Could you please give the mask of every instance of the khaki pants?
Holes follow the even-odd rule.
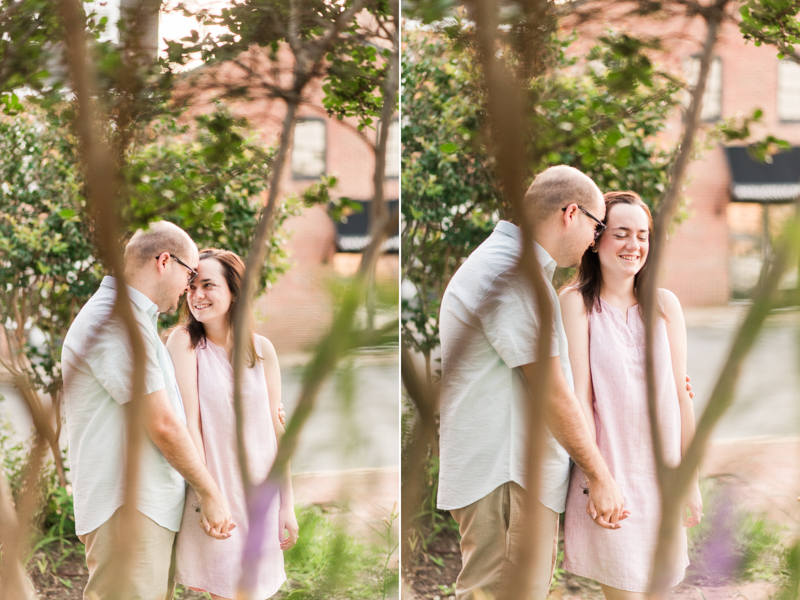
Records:
[[[86,556],[89,573],[89,579],[83,595],[84,600],[170,600],[174,593],[174,544],[176,533],[163,528],[137,510],[133,522],[128,524],[127,531],[138,536],[138,544],[127,557],[120,556],[119,549],[123,533],[121,507],[105,523],[93,531],[78,538],[86,545]],[[122,562],[128,565],[128,577],[123,580]]]
[[[535,523],[534,536],[531,541],[535,546],[536,564],[520,566],[530,572],[531,588],[525,593],[508,589],[509,581],[517,566],[513,563],[521,545],[521,513],[524,491],[522,487],[513,482],[507,482],[476,502],[466,507],[449,511],[458,523],[461,535],[462,569],[456,581],[456,600],[481,600],[488,598],[503,600],[513,591],[515,597],[533,600],[543,600],[548,594],[557,558],[558,524],[558,514],[534,499],[525,510]]]

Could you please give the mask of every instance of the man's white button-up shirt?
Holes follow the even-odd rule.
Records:
[[[81,310],[69,330],[62,349],[65,412],[69,446],[70,477],[73,487],[76,530],[79,535],[91,532],[107,521],[123,503],[125,494],[126,433],[124,404],[131,400],[133,353],[124,325],[112,315],[116,294],[116,279],[106,276],[98,290]],[[147,435],[143,434],[137,492],[137,509],[161,526],[172,531],[179,531],[183,511],[185,481],[167,461]],[[140,291],[127,287],[133,313],[138,323],[146,351],[145,378],[145,395],[165,389],[174,410],[185,424],[186,418],[171,358],[157,331],[158,307]]]
[[[437,505],[442,509],[462,508],[489,494],[495,488],[509,481],[524,485],[526,439],[525,422],[526,383],[520,367],[537,361],[537,342],[540,330],[552,332],[550,356],[557,356],[570,387],[574,387],[559,303],[551,283],[556,263],[540,245],[534,243],[535,256],[546,277],[556,323],[544,328],[540,325],[533,288],[517,267],[522,251],[522,232],[517,226],[500,220],[491,236],[475,250],[453,276],[443,296],[440,317],[442,364],[439,488]],[[569,456],[546,428],[545,450],[540,471],[539,500],[557,513],[564,511],[569,475]]]

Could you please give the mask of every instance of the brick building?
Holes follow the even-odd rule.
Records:
[[[375,142],[377,134],[373,128],[358,132],[356,119],[346,118],[342,121],[329,117],[322,105],[323,93],[320,81],[314,81],[307,87],[303,104],[299,108],[292,146],[281,181],[281,196],[299,195],[323,175],[335,175],[338,181],[330,196],[343,197],[363,203],[364,211],[348,217],[348,223],[334,223],[325,207],[304,208],[302,214],[287,221],[286,228],[290,234],[287,244],[291,266],[255,305],[258,332],[270,338],[279,353],[303,352],[313,347],[331,323],[335,307],[330,286],[337,277],[351,275],[358,269],[362,250],[368,240],[366,232],[370,201],[373,195],[374,154],[368,141]],[[233,104],[230,112],[246,118],[264,147],[277,147],[286,108],[281,100],[265,99]],[[390,212],[397,209],[399,194],[399,121],[396,116],[389,124],[384,193]],[[380,257],[377,268],[377,280],[396,282],[399,276],[399,232],[387,242],[387,252]],[[255,52],[239,58],[267,77],[273,77],[276,70]],[[197,93],[189,88],[194,107],[190,113],[207,111],[212,92]],[[277,78],[287,78],[293,58],[288,49],[281,49]],[[236,78],[236,72],[232,68],[230,76]]]
[[[800,153],[796,150],[786,157],[775,156],[775,165],[751,164],[732,173],[729,150],[718,144],[706,150],[689,167],[685,194],[689,216],[672,233],[668,242],[661,285],[675,292],[684,306],[722,305],[736,298],[747,297],[756,281],[765,253],[769,252],[769,241],[791,210],[791,198],[800,192]],[[722,26],[706,91],[702,115],[705,126],[738,115],[752,115],[755,109],[763,110],[762,122],[752,129],[755,139],[771,134],[800,147],[800,64],[778,60],[776,48],[769,46],[756,47],[743,39],[736,24],[734,13]],[[581,35],[586,45],[609,29],[664,36],[664,52],[655,57],[658,66],[690,81],[696,74],[699,55],[706,29],[701,18],[686,19],[674,18],[667,21],[624,20],[611,15],[582,28]],[[675,114],[663,135],[663,142],[673,145],[679,140],[683,129],[682,114]],[[733,184],[756,171],[757,189]],[[768,186],[770,179],[779,184],[778,188]],[[704,144],[702,134],[697,144]]]
[[[271,340],[279,352],[307,351],[326,332],[332,318],[334,307],[330,293],[330,285],[334,277],[353,274],[358,266],[362,249],[366,243],[366,220],[373,191],[374,154],[355,127],[355,120],[346,119],[342,122],[328,117],[321,105],[322,91],[319,85],[313,85],[306,104],[300,110],[289,161],[283,175],[282,192],[284,197],[294,193],[299,194],[323,175],[336,175],[338,184],[331,194],[364,202],[365,212],[351,216],[345,224],[334,224],[324,207],[304,209],[303,214],[286,222],[292,237],[287,242],[292,266],[255,305],[260,332]],[[248,117],[265,146],[276,145],[285,109],[281,102],[272,102],[269,106],[250,105],[235,107],[235,113]],[[395,118],[390,124],[385,190],[385,195],[391,210],[396,208],[399,195],[399,123]],[[379,259],[377,278],[396,281],[399,276],[398,238],[394,237],[388,245],[388,252]],[[368,130],[362,134],[375,140],[376,132]]]

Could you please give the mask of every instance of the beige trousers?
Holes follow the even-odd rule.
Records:
[[[127,528],[127,532],[137,534],[138,543],[128,556],[120,556],[119,549],[124,532],[121,507],[102,525],[92,532],[78,537],[86,546],[86,556],[89,573],[89,579],[83,595],[84,600],[171,600],[174,590],[174,544],[176,533],[162,527],[136,510],[134,520]],[[123,561],[128,567],[128,577],[124,576],[122,569]]]
[[[508,588],[512,574],[517,566],[513,563],[522,543],[520,527],[523,498],[525,493],[522,487],[513,482],[507,482],[476,502],[466,507],[449,511],[459,524],[461,536],[462,569],[456,581],[456,600],[505,600],[513,590],[515,597],[533,600],[543,600],[548,594],[557,558],[558,524],[558,514],[537,501],[529,502],[530,506],[525,509],[534,522],[534,538],[530,541],[536,546],[535,557],[536,564],[524,566],[530,573],[530,588],[524,594]]]

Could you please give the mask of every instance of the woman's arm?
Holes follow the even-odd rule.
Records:
[[[592,439],[596,442],[596,431],[593,410],[593,397],[589,358],[589,343],[588,318],[582,296],[576,288],[570,287],[563,290],[559,296],[562,314],[562,318],[568,342],[570,363],[575,386],[575,394],[580,404],[592,435]]]
[[[281,406],[281,380],[279,363],[274,347],[267,338],[260,336],[264,371],[268,393],[271,417],[277,441],[280,441],[285,430],[279,417]],[[288,464],[280,485],[280,495],[281,503],[279,516],[281,549],[287,550],[293,546],[296,542],[299,530],[294,511],[294,501],[290,468]],[[284,531],[288,531],[288,536],[284,538]]]
[[[660,289],[665,314],[667,318],[666,327],[670,349],[673,372],[679,402],[681,426],[681,455],[684,456],[694,436],[695,430],[695,419],[692,398],[687,385],[687,340],[684,316],[678,299],[671,291]],[[699,474],[695,472],[687,503],[692,515],[684,523],[688,526],[693,526],[701,522],[702,514],[702,502],[699,490]]]
[[[166,343],[167,348],[173,361],[177,382],[183,402],[187,420],[187,428],[203,463],[206,461],[202,434],[202,426],[200,416],[197,380],[197,367],[196,350],[192,348],[189,333],[183,328],[176,328],[170,335]]]

